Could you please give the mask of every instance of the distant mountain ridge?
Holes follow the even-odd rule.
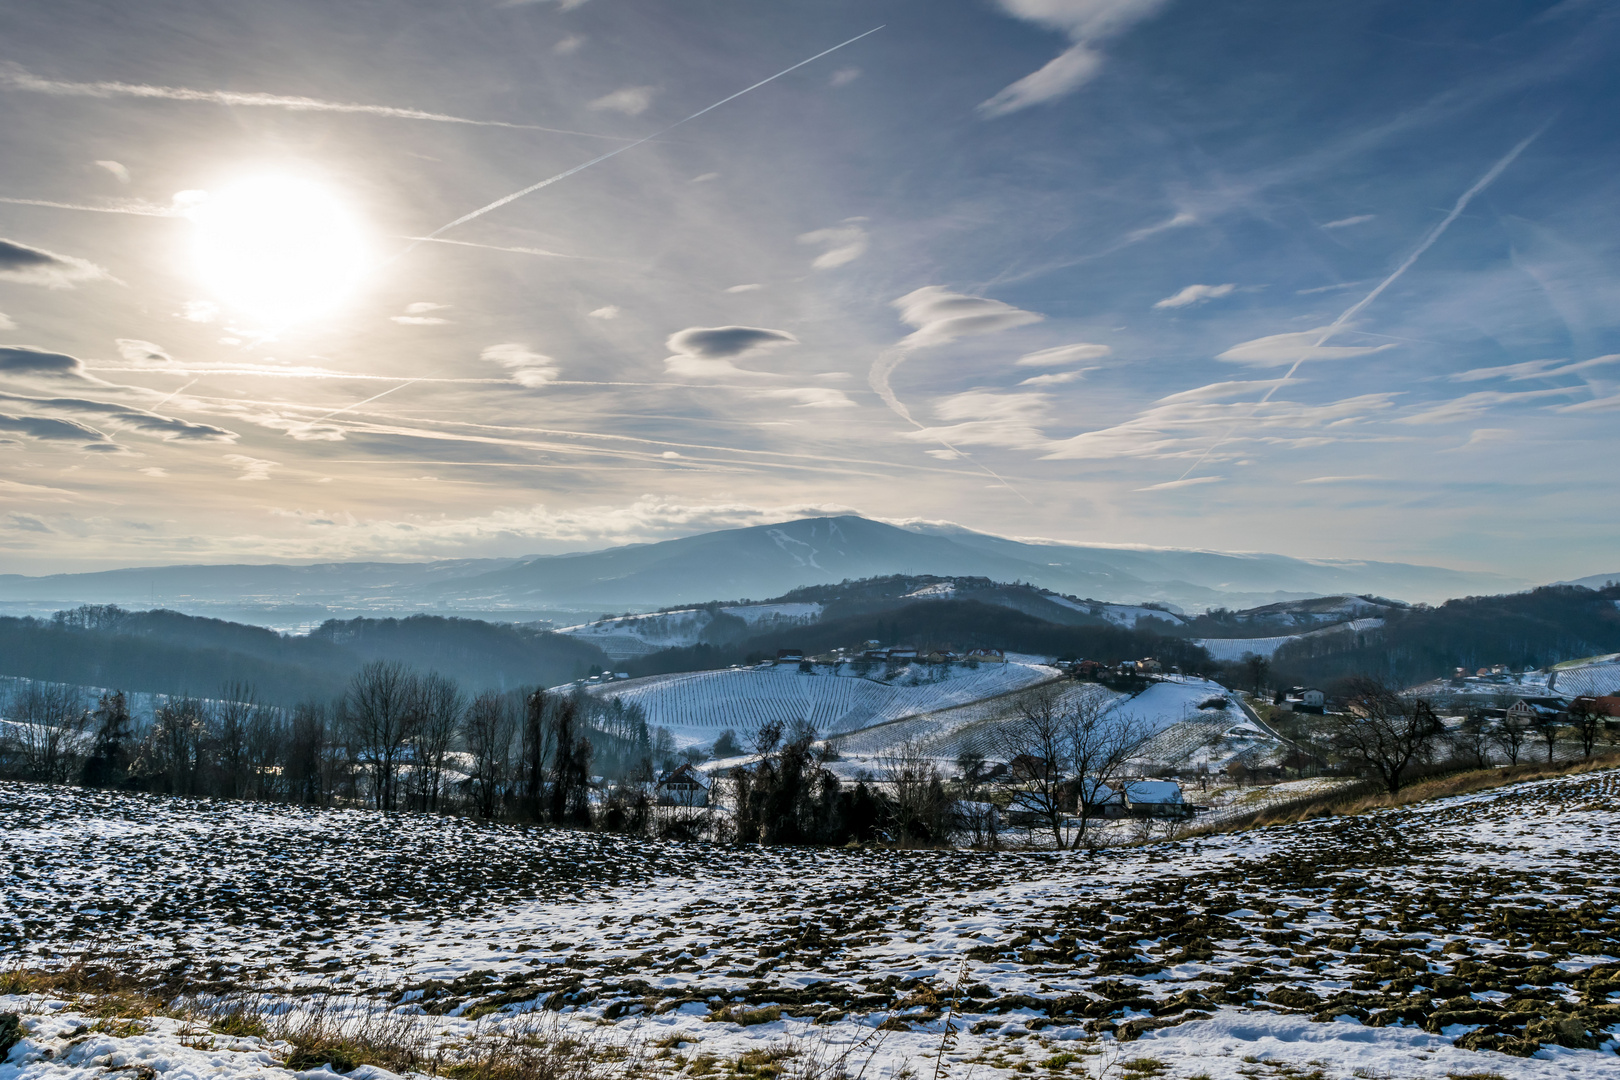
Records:
[[[395,563],[363,562],[308,565],[171,566],[30,577],[0,574],[0,602],[161,604],[181,610],[205,610],[224,603],[301,604],[351,611],[501,612],[546,609],[585,612],[619,611],[781,595],[805,586],[897,574],[982,577],[1004,582],[1020,581],[1072,595],[1125,604],[1153,601],[1195,609],[1258,605],[1312,596],[1375,593],[1415,602],[1514,589],[1522,584],[1499,576],[1388,562],[1301,559],[1277,555],[1019,541],[946,525],[898,526],[852,515],[809,518],[565,555]]]

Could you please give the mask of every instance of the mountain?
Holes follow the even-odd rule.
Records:
[[[274,565],[173,566],[32,577],[0,575],[0,602],[70,606],[77,603],[162,604],[176,610],[214,612],[222,605],[303,605],[299,619],[317,623],[324,612],[370,613],[416,611],[504,614],[509,619],[560,611],[597,613],[782,595],[800,587],[895,574],[980,577],[1002,582],[1024,582],[1073,596],[1127,603],[1154,601],[1196,609],[1249,606],[1322,595],[1380,594],[1417,602],[1510,590],[1521,584],[1502,577],[1399,563],[1300,559],[1277,555],[1020,541],[943,525],[896,526],[855,516],[818,517],[567,555],[404,563],[333,563],[302,566]]]
[[[1597,574],[1569,581],[1556,583],[1563,585],[1576,585],[1596,590],[1600,590],[1611,584],[1620,583],[1620,572],[1607,574]]]

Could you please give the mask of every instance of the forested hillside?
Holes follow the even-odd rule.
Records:
[[[1010,608],[967,600],[924,600],[866,613],[827,617],[812,625],[773,630],[726,645],[702,644],[688,648],[664,650],[628,663],[627,668],[637,676],[710,668],[774,657],[780,648],[796,648],[815,654],[874,640],[886,646],[906,645],[923,650],[989,648],[1051,656],[1116,660],[1155,656],[1163,663],[1189,670],[1205,670],[1211,662],[1203,649],[1184,639],[1110,625],[1078,626],[1059,625]]]
[[[1420,606],[1386,613],[1383,628],[1371,631],[1303,637],[1279,647],[1272,662],[1279,683],[1327,683],[1356,674],[1374,675],[1402,686],[1451,675],[1458,666],[1472,671],[1482,666],[1505,664],[1515,669],[1542,667],[1571,658],[1620,651],[1620,586],[1596,591],[1576,586],[1550,586],[1523,593],[1458,599],[1434,607]]]
[[[360,619],[328,622],[306,637],[287,636],[265,629],[165,611],[127,612],[111,606],[60,613],[56,619],[0,618],[0,674],[139,692],[211,695],[233,682],[252,686],[264,703],[289,705],[303,700],[326,699],[341,693],[351,675],[369,660],[387,659],[453,674],[468,690],[507,689],[522,685],[556,685],[608,665],[605,655],[588,643],[520,626],[420,615],[402,619]]]

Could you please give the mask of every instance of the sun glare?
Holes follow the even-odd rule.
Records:
[[[336,196],[317,183],[295,177],[267,176],[238,182],[201,200],[192,215],[196,225],[196,264],[203,283],[228,304],[260,318],[282,323],[301,321],[326,312],[342,302],[354,289],[368,264],[366,245],[357,221]]]

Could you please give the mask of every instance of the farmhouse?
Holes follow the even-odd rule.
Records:
[[[656,788],[657,804],[666,806],[707,807],[712,781],[707,775],[690,763],[685,763],[673,769],[658,781]]]
[[[1153,780],[1128,781],[1122,785],[1127,813],[1134,817],[1159,817],[1176,818],[1190,816],[1192,812],[1190,805],[1184,802],[1179,785],[1173,781]]]
[[[971,662],[986,663],[1005,663],[1005,655],[1000,649],[972,649],[967,655],[966,659]]]
[[[805,658],[804,652],[800,649],[794,649],[786,648],[778,650],[777,657],[777,663],[794,664],[802,662]]]
[[[1325,695],[1323,691],[1313,687],[1294,687],[1288,693],[1286,701],[1292,711],[1299,713],[1315,713],[1320,714],[1325,711]]]
[[[1506,709],[1506,719],[1532,725],[1561,722],[1566,708],[1563,699],[1555,697],[1522,697]]]

